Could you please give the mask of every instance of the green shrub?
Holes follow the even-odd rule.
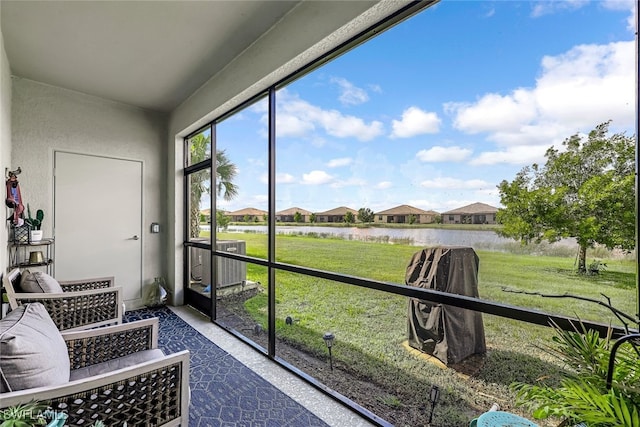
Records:
[[[610,336],[602,339],[595,330],[587,330],[581,322],[580,329],[565,331],[556,326],[552,346],[547,350],[568,365],[568,370],[564,371],[559,386],[553,387],[542,382],[538,384],[513,383],[511,387],[517,392],[517,403],[530,409],[534,418],[543,419],[553,416],[562,418],[571,425],[582,422],[591,427],[602,427],[615,426],[636,427],[640,425],[640,350],[637,344],[629,342],[620,346],[616,355],[611,389],[607,388],[606,380],[612,343]]]

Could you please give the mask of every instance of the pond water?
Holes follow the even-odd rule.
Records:
[[[490,230],[468,230],[421,228],[385,228],[373,227],[369,228],[347,227],[284,226],[275,228],[278,234],[291,234],[328,236],[352,240],[365,240],[396,242],[418,246],[435,246],[439,245],[452,246],[470,246],[475,248],[496,249],[517,243],[515,240],[502,237]],[[267,233],[267,226],[254,226],[232,225],[227,228],[231,232],[244,232]],[[566,239],[554,244],[554,245],[575,247],[575,239]]]

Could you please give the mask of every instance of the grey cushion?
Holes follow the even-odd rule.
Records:
[[[72,370],[70,374],[70,380],[72,381],[94,376],[133,366],[145,362],[157,359],[164,357],[164,353],[159,349],[151,349],[137,352],[126,356],[78,369]]]
[[[0,392],[7,392],[45,386],[53,386],[68,383],[70,375],[70,365],[67,347],[60,333],[42,304],[38,303],[31,303],[19,307],[6,315],[0,322]]]
[[[58,281],[51,276],[43,272],[33,272],[23,271],[20,283],[21,292],[42,293],[61,293],[64,291]]]

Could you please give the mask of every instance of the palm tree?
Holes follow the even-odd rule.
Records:
[[[229,201],[238,195],[238,187],[232,182],[237,174],[237,168],[235,164],[231,163],[227,156],[225,150],[216,151],[216,161],[217,189],[217,196],[223,195],[224,200]]]
[[[210,193],[211,189],[210,176],[207,169],[190,175],[190,238],[198,238],[200,234],[200,201],[203,193]],[[222,196],[226,200],[231,200],[238,195],[239,188],[232,182],[237,174],[237,168],[235,164],[231,163],[225,151],[221,150],[216,152],[216,177],[217,183],[216,187],[218,196]],[[206,136],[199,134],[190,139],[190,151],[191,159],[190,164],[196,164],[208,158],[211,152],[210,135]]]

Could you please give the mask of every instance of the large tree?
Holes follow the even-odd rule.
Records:
[[[543,167],[536,164],[523,168],[511,182],[503,181],[498,185],[503,209],[498,210],[497,219],[504,227],[499,232],[502,236],[514,238],[526,243],[544,241],[555,242],[563,238],[575,238],[579,247],[578,260],[578,271],[586,272],[586,251],[597,243],[610,249],[617,248],[631,251],[635,246],[635,137],[628,137],[621,133],[608,135],[609,121],[599,125],[585,138],[577,134],[565,139],[562,151],[551,146],[545,154],[546,162]]]
[[[190,237],[195,238],[199,237],[200,233],[199,215],[201,198],[203,193],[210,193],[210,178],[208,170],[204,170],[190,175]],[[232,200],[238,193],[238,187],[232,182],[237,174],[237,168],[235,164],[231,163],[224,150],[216,151],[216,178],[217,182],[216,187],[217,195],[222,197],[226,200]],[[211,152],[210,135],[199,134],[190,139],[190,146],[191,164],[199,163],[209,157]]]

